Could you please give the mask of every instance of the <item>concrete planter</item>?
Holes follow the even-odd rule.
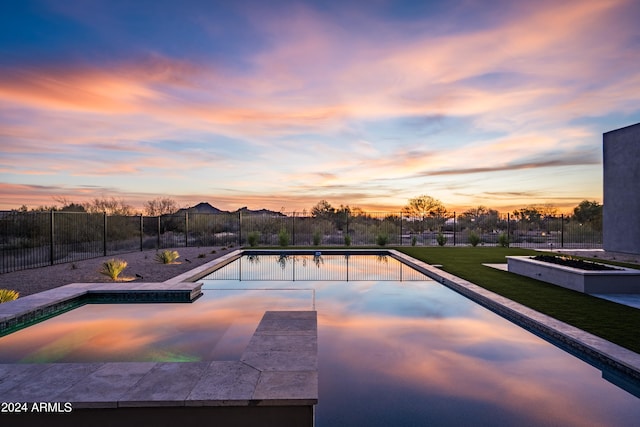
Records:
[[[640,294],[640,270],[614,267],[620,270],[589,271],[535,260],[527,256],[507,256],[508,271],[514,273],[560,286],[580,292],[592,294]]]

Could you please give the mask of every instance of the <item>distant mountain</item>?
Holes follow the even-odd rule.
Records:
[[[223,211],[217,208],[206,202],[200,202],[200,203],[192,207],[180,209],[180,212],[201,213],[230,213],[227,211]]]
[[[244,214],[262,214],[267,215],[282,216],[286,216],[280,212],[273,211],[265,209],[264,208],[259,210],[251,210],[246,207],[242,207],[233,213],[241,212]]]
[[[258,214],[274,216],[285,216],[283,213],[277,212],[265,209],[255,210],[248,209],[247,207],[243,207],[233,212],[225,211],[219,209],[206,202],[202,202],[192,207],[185,208],[179,209],[179,212],[200,213],[211,213],[217,214],[230,213],[236,213],[240,212],[243,214]]]

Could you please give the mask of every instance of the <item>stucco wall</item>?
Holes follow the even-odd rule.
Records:
[[[603,138],[604,195],[603,208],[603,246],[606,251],[613,251],[640,254],[640,123],[634,125],[604,133]]]

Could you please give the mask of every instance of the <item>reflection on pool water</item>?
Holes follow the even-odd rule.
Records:
[[[228,289],[206,291],[202,297],[191,304],[182,303],[166,304],[89,304],[0,338],[0,363],[89,362],[151,361],[172,362],[179,361],[238,360],[244,350],[266,310],[312,310],[312,290],[287,290],[277,291]]]
[[[640,415],[640,399],[601,378],[602,372],[391,258],[335,255],[286,257],[263,256],[234,262],[203,279],[204,296],[192,304],[98,305],[85,306],[0,339],[0,362],[16,354],[19,361],[56,360],[237,360],[266,309],[309,309],[315,304],[318,313],[319,397],[315,420],[318,426],[351,425],[569,425],[636,425]],[[32,336],[20,338],[20,334],[32,331]]]
[[[283,263],[282,257],[260,255],[257,259],[236,261],[203,280],[205,289],[240,287],[253,288],[258,283],[265,287],[299,286],[314,287],[318,314],[319,400],[316,412],[317,426],[356,425],[376,426],[403,425],[553,425],[571,426],[600,425],[636,425],[640,415],[640,399],[601,378],[600,371],[486,309],[388,257],[369,257],[361,263],[357,256],[346,257],[325,255],[317,267],[311,256],[288,259]],[[322,271],[324,281],[294,283],[289,280],[308,277],[314,269]],[[400,267],[405,281],[372,280],[368,273],[373,270],[389,280],[400,280]],[[277,282],[284,275],[289,281]],[[267,281],[253,282],[257,277]]]

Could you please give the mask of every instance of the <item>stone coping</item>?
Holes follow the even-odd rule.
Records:
[[[164,282],[166,284],[177,284],[187,282],[195,282],[211,272],[224,266],[234,261],[242,256],[244,250],[235,250],[223,256],[222,256],[186,272],[172,278]]]
[[[640,384],[640,354],[632,351],[551,317],[536,311],[451,274],[395,250],[388,251],[397,259],[411,266],[419,271],[461,294],[547,340],[589,363],[602,371],[605,378],[612,378],[611,371],[621,373],[627,376]]]
[[[317,333],[317,313],[313,311],[266,311],[263,317],[239,361],[173,362],[56,363],[36,364],[0,364],[0,394],[3,402],[69,402],[74,409],[93,408],[210,406],[301,406],[316,405],[318,398]]]
[[[201,296],[201,283],[186,282],[178,283],[144,283],[133,282],[129,283],[76,283],[63,286],[20,298],[16,300],[0,304],[0,337],[7,334],[87,303],[98,302],[128,303],[161,302],[191,302]]]

